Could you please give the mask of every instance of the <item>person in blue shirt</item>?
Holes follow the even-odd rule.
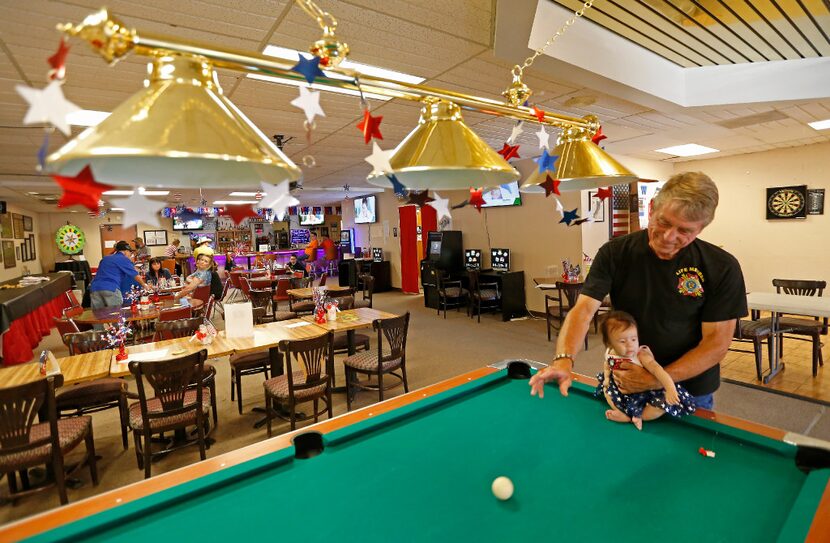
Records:
[[[96,274],[90,286],[90,297],[92,309],[108,307],[120,307],[123,303],[122,284],[135,281],[143,288],[149,288],[142,277],[136,271],[134,263],[129,257],[133,250],[127,241],[118,241],[115,246],[114,252],[101,260]]]

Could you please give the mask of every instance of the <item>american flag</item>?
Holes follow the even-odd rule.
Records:
[[[613,191],[612,206],[612,228],[611,237],[618,237],[629,233],[629,186],[625,184],[621,185],[612,186]]]

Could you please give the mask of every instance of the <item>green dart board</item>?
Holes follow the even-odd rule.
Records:
[[[57,231],[55,240],[60,250],[65,254],[71,255],[80,253],[83,249],[86,241],[83,231],[77,226],[68,224],[62,227]]]

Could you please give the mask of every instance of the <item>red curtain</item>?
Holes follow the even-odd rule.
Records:
[[[428,252],[428,246],[427,248],[428,238],[427,233],[433,231],[437,231],[437,212],[432,206],[425,206],[420,209],[422,231],[423,233],[421,242],[422,246],[421,254],[425,259]]]
[[[418,260],[417,223],[417,207],[412,205],[408,205],[399,207],[400,236],[401,252],[401,268],[402,284],[401,291],[407,293],[419,293],[419,278],[420,268]]]

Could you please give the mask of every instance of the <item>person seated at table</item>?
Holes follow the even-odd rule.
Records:
[[[127,241],[118,241],[112,254],[104,257],[99,264],[97,272],[90,286],[90,299],[92,310],[107,307],[120,307],[123,303],[122,285],[129,281],[130,284],[137,283],[143,288],[148,288],[147,284],[135,268],[135,263],[131,260],[132,248]]]
[[[666,413],[676,417],[693,414],[695,410],[693,398],[682,386],[676,385],[667,372],[656,361],[650,349],[646,346],[640,346],[636,322],[630,314],[622,311],[610,311],[602,320],[601,331],[606,350],[603,372],[597,375],[598,385],[595,392],[595,396],[604,396],[610,408],[605,413],[607,419],[618,422],[632,422],[637,429],[641,431],[643,421],[655,420]],[[643,392],[626,394],[621,393],[615,381],[614,371],[623,361],[642,367],[656,378],[663,388]]]
[[[302,273],[304,277],[308,275],[306,267],[303,263],[299,261],[297,256],[292,254],[286,266],[286,270],[293,272],[298,272]]]
[[[226,252],[225,255],[226,258],[225,263],[225,272],[229,273],[238,267],[235,262],[233,254],[230,252]]]
[[[196,257],[196,265],[197,269],[194,273],[187,277],[186,284],[182,289],[174,295],[174,299],[178,299],[192,294],[199,286],[210,285],[212,276],[211,271],[213,260],[212,255],[202,254]]]
[[[142,238],[134,238],[135,254],[135,258],[136,262],[144,266],[145,266],[150,257],[150,251],[144,242]]]
[[[166,269],[162,267],[162,259],[158,257],[154,257],[149,260],[149,270],[145,277],[148,284],[158,287],[166,287],[170,282],[172,278],[170,272]]]
[[[307,261],[310,263],[315,262],[317,254],[317,250],[320,245],[316,233],[312,232],[310,234],[310,241],[305,248],[298,258],[298,261],[303,262]]]
[[[179,238],[174,238],[169,245],[165,248],[164,253],[164,258],[169,259],[175,259],[177,253],[181,242]],[[177,261],[175,264],[175,270],[177,274],[181,274],[181,267]]]
[[[214,249],[210,247],[211,239],[207,237],[202,237],[197,240],[197,244],[196,248],[192,252],[194,259],[203,254],[207,255],[212,258],[214,255]]]

